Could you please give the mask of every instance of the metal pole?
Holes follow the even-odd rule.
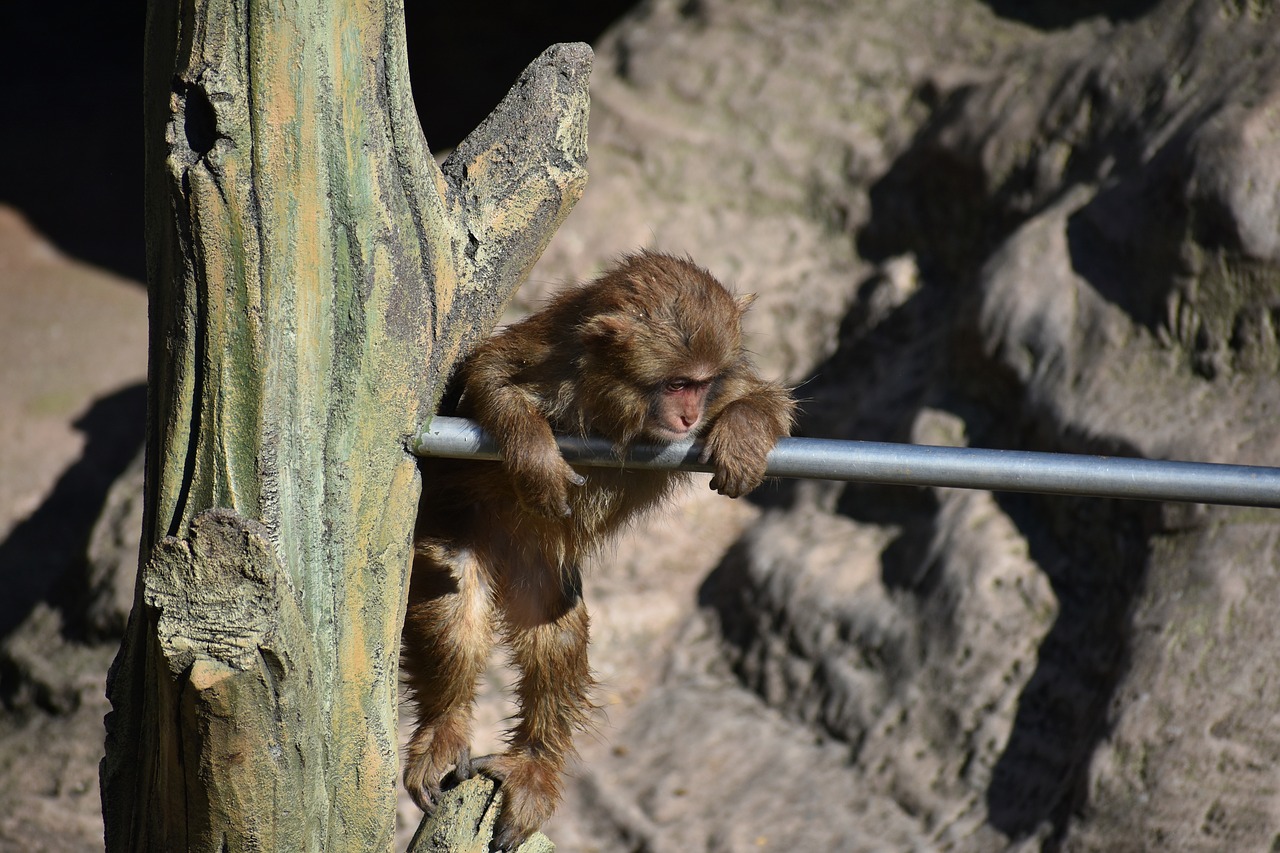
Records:
[[[994,490],[1280,508],[1280,468],[1018,451],[912,445],[891,443],[802,438],[782,439],[768,457],[768,476]],[[624,460],[616,456],[608,439],[564,437],[556,438],[564,457],[576,466],[658,468],[708,472],[712,467],[698,462],[701,444],[689,441],[668,445],[635,445]],[[498,460],[496,443],[471,420],[436,416],[415,439],[412,449],[417,455]]]

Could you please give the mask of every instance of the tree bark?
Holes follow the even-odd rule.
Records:
[[[528,68],[496,111],[438,168],[428,151],[411,101],[401,0],[351,4],[330,0],[152,0],[148,10],[145,66],[148,266],[151,329],[145,515],[137,592],[126,637],[110,674],[106,756],[100,769],[108,851],[390,850],[395,825],[398,655],[419,482],[405,439],[432,413],[452,364],[488,331],[584,188],[590,49],[583,44],[552,46]]]

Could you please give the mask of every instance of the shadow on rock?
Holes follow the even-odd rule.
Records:
[[[1104,17],[1113,23],[1141,17],[1157,4],[1156,0],[1075,0],[1071,2],[1059,0],[986,0],[986,4],[999,16],[1019,21],[1042,30],[1052,30],[1068,28],[1087,18],[1094,17]]]
[[[24,620],[37,603],[74,594],[74,590],[63,590],[61,583],[84,558],[89,535],[105,501],[109,489],[141,447],[145,420],[146,388],[139,383],[98,399],[73,425],[87,437],[83,456],[64,471],[46,500],[33,514],[16,526],[0,547],[0,590],[5,591],[0,604],[0,637],[6,637]]]
[[[1148,539],[1155,507],[1107,500],[1000,494],[996,500],[1025,536],[1033,560],[1047,574],[1059,603],[1058,617],[1040,647],[1036,669],[1022,690],[1009,739],[992,772],[986,795],[989,823],[1012,839],[1044,834],[1051,843],[1064,835],[1070,815],[1086,801],[1089,764],[1107,729],[1107,712],[1128,659],[1131,607],[1143,584],[1149,554]]]

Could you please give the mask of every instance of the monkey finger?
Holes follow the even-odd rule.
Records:
[[[744,492],[739,482],[726,475],[718,475],[711,481],[711,488],[720,494],[730,498],[736,498],[741,496]]]
[[[522,509],[530,514],[554,520],[570,517],[571,513],[566,482],[557,476],[552,477],[532,478],[513,482],[518,500]]]
[[[576,472],[573,472],[568,479],[572,485],[580,487],[587,483],[587,478],[583,475]]]
[[[711,482],[711,488],[731,498],[738,498],[754,490],[763,480],[763,468],[759,466],[751,467],[741,465],[731,468],[726,466],[717,472]]]
[[[536,515],[555,520],[568,518],[572,516],[572,510],[566,495],[551,496],[549,495],[535,501],[530,501],[525,504],[526,508]]]
[[[556,491],[553,501],[553,507],[559,518],[568,518],[573,515],[567,488],[563,486]]]

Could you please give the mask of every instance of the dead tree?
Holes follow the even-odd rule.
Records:
[[[110,676],[106,756],[100,769],[108,851],[390,850],[394,830],[398,653],[419,481],[406,440],[431,413],[453,362],[489,329],[584,188],[590,49],[581,44],[553,46],[527,69],[497,110],[438,167],[430,155],[411,100],[401,0],[269,2],[262,0],[176,0],[148,4],[145,76],[150,357],[145,516],[136,598],[127,634]]]

